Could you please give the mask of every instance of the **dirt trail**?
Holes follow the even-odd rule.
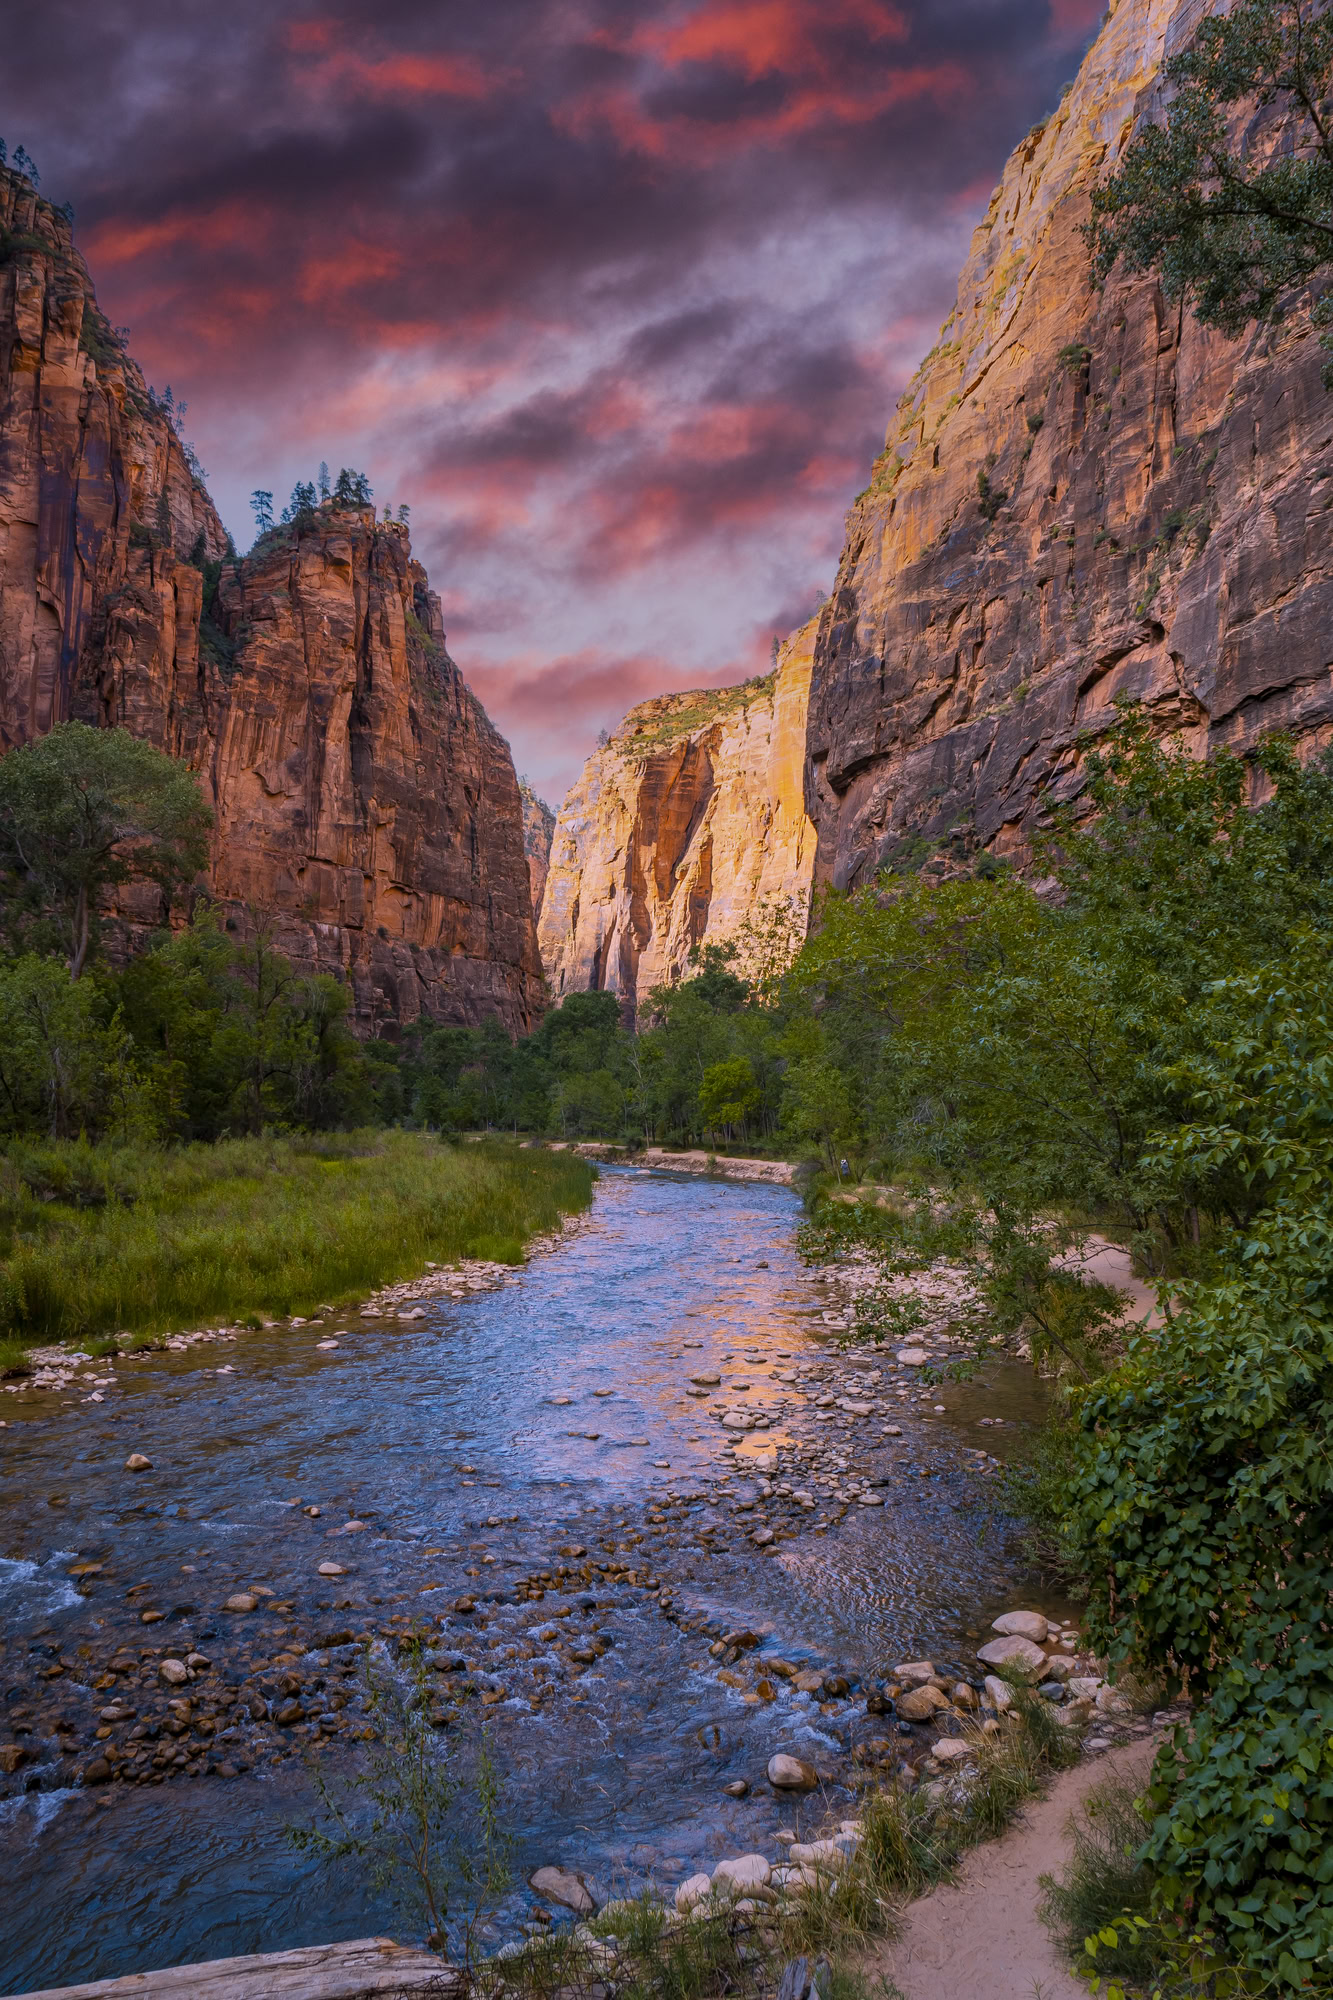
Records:
[[[872,1991],[878,1977],[893,1983],[904,2000],[1087,2000],[1087,1988],[1074,1979],[1037,1916],[1040,1875],[1060,1871],[1068,1855],[1067,1822],[1082,1798],[1113,1775],[1138,1779],[1147,1774],[1155,1745],[1143,1739],[1062,1772],[1045,1797],[1035,1801],[1000,1839],[975,1849],[952,1882],[932,1891],[908,1907],[899,1936],[866,1961]]]

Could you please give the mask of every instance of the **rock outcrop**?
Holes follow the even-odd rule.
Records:
[[[191,764],[217,816],[208,886],[239,928],[260,921],[300,969],[333,971],[349,979],[362,1031],[425,1016],[463,1024],[497,1016],[515,1033],[532,1026],[543,1004],[518,785],[509,753],[445,650],[439,605],[400,525],[376,525],[373,509],[320,505],[267,537],[238,561],[172,420],[99,312],[67,221],[15,174],[0,172],[0,749],[24,742],[66,717],[128,728]],[[164,920],[154,894],[121,909],[132,928]]]
[[[548,869],[550,852],[556,820],[556,816],[548,804],[538,797],[526,780],[520,778],[524,849],[528,864],[531,898],[534,917],[539,916]]]
[[[620,994],[628,1020],[651,987],[680,978],[695,946],[732,941],[767,903],[806,910],[814,861],[814,832],[804,809],[802,771],[814,622],[787,641],[770,676],[735,687],[675,694],[638,705],[589,761],[558,814],[539,926],[541,953],[553,994],[602,989]]]
[[[1321,743],[1333,728],[1333,539],[1329,526],[1333,410],[1304,299],[1295,299],[1281,326],[1228,342],[1165,301],[1155,281],[1116,274],[1096,293],[1082,236],[1091,187],[1111,169],[1138,122],[1158,111],[1160,62],[1186,41],[1207,7],[1194,0],[1114,0],[1101,33],[1055,113],[1015,150],[975,237],[953,312],[904,397],[869,486],[851,509],[837,586],[819,621],[810,707],[805,796],[819,833],[817,880],[853,885],[883,866],[984,849],[1021,858],[1045,798],[1077,794],[1084,747],[1110,725],[1117,695],[1141,698],[1159,732],[1179,731],[1190,748],[1245,746],[1275,727]]]

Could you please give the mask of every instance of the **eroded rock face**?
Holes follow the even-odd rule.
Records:
[[[515,1033],[533,1026],[543,1003],[518,786],[509,752],[447,654],[438,603],[400,525],[376,525],[373,510],[322,507],[239,562],[169,420],[102,323],[67,224],[16,176],[0,173],[0,222],[9,233],[0,267],[0,749],[26,741],[68,716],[131,730],[192,765],[217,816],[208,885],[241,932],[260,922],[300,970],[338,972],[350,981],[360,1028],[422,1016],[463,1024],[497,1016]],[[121,906],[130,930],[160,926],[166,915],[153,890]]]
[[[651,987],[680,978],[695,946],[728,941],[767,904],[806,909],[816,846],[804,805],[802,767],[814,627],[811,622],[783,646],[773,674],[743,687],[678,694],[639,704],[589,761],[557,817],[539,929],[542,958],[554,997],[583,989],[619,993],[629,1020]]]
[[[1280,326],[1229,343],[1165,302],[1154,281],[1115,275],[1100,296],[1092,290],[1080,224],[1087,220],[1089,189],[1111,168],[1139,119],[1153,113],[1160,61],[1186,40],[1204,9],[1199,0],[1119,0],[1057,112],[1015,151],[974,240],[953,313],[901,403],[870,485],[851,510],[837,587],[819,622],[810,708],[806,801],[819,830],[818,880],[853,885],[885,864],[986,849],[1022,857],[1048,789],[1057,799],[1078,793],[1085,745],[1111,724],[1117,694],[1142,698],[1158,731],[1180,731],[1188,747],[1245,746],[1275,727],[1321,743],[1333,729],[1333,539],[1329,532],[1333,398],[1322,388],[1318,344],[1299,301]]]
[[[525,779],[520,781],[524,850],[527,858],[534,919],[539,916],[548,869],[550,852],[556,817],[549,805],[537,796]]]

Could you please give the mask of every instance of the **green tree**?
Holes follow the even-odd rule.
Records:
[[[760,1107],[761,1093],[751,1060],[742,1054],[713,1064],[705,1069],[698,1093],[699,1111],[705,1128],[711,1131],[743,1129]]]
[[[166,896],[196,875],[207,859],[207,832],[212,820],[193,775],[182,765],[123,730],[99,730],[80,723],[64,723],[33,744],[11,751],[0,763],[0,856],[6,917],[11,932],[55,934],[66,957],[71,979],[78,981],[97,942],[99,909],[107,892],[134,880],[155,882]]]
[[[1234,337],[1252,320],[1277,320],[1289,291],[1312,280],[1333,263],[1333,123],[1330,118],[1330,87],[1333,82],[1333,15],[1320,0],[1242,0],[1229,12],[1204,19],[1189,46],[1166,63],[1163,78],[1170,88],[1165,123],[1148,126],[1130,143],[1116,172],[1094,192],[1087,233],[1096,275],[1103,281],[1120,259],[1130,271],[1157,271],[1169,297],[1187,297],[1200,320]],[[1333,300],[1323,300],[1314,309],[1330,359],[1325,378],[1333,385]]]
[[[255,489],[250,496],[250,505],[255,518],[256,538],[259,539],[272,531],[274,524],[272,491],[267,489]]]

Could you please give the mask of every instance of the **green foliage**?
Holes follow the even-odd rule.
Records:
[[[993,522],[1007,503],[1010,496],[1007,491],[993,487],[987,471],[983,469],[977,472],[977,489],[979,497],[979,511],[986,522]]]
[[[700,1114],[706,1128],[713,1131],[723,1129],[729,1133],[734,1129],[743,1132],[751,1116],[760,1109],[761,1093],[750,1057],[741,1055],[713,1063],[705,1069],[699,1090]]]
[[[396,1672],[368,1650],[362,1673],[369,1742],[360,1770],[335,1780],[315,1760],[309,1765],[325,1822],[288,1829],[292,1847],[328,1863],[356,1862],[373,1890],[389,1893],[425,1926],[431,1945],[443,1952],[450,1947],[450,1917],[456,1894],[466,1907],[455,1921],[455,1954],[471,1964],[474,1934],[509,1883],[508,1843],[500,1821],[500,1786],[483,1737],[471,1770],[462,1772],[450,1741],[450,1717],[435,1689],[429,1657],[418,1643],[400,1658]]]
[[[320,1303],[362,1297],[375,1286],[421,1272],[424,1264],[474,1256],[519,1263],[526,1240],[589,1203],[592,1169],[570,1156],[492,1144],[456,1149],[420,1133],[366,1132],[318,1137],[274,1137],[180,1146],[11,1143],[0,1163],[0,1260],[7,1282],[0,1290],[0,1332],[17,1342],[147,1336],[239,1318],[307,1312]]]
[[[71,978],[78,980],[96,943],[100,900],[111,889],[135,880],[155,882],[167,896],[203,866],[211,817],[190,771],[125,730],[103,730],[72,722],[58,725],[38,741],[10,752],[0,763],[0,891],[4,923],[11,937],[56,941],[65,953]]]
[[[1201,321],[1234,336],[1255,319],[1275,321],[1293,287],[1307,283],[1333,263],[1333,139],[1327,119],[1333,70],[1333,17],[1319,0],[1243,0],[1228,13],[1206,17],[1188,47],[1168,61],[1163,73],[1170,92],[1165,124],[1149,126],[1130,144],[1115,174],[1093,194],[1093,216],[1086,230],[1097,278],[1104,280],[1119,260],[1131,271],[1157,271],[1170,298],[1187,297]],[[1329,329],[1329,308],[1321,304],[1316,318]],[[1333,330],[1322,341],[1333,357]]]

